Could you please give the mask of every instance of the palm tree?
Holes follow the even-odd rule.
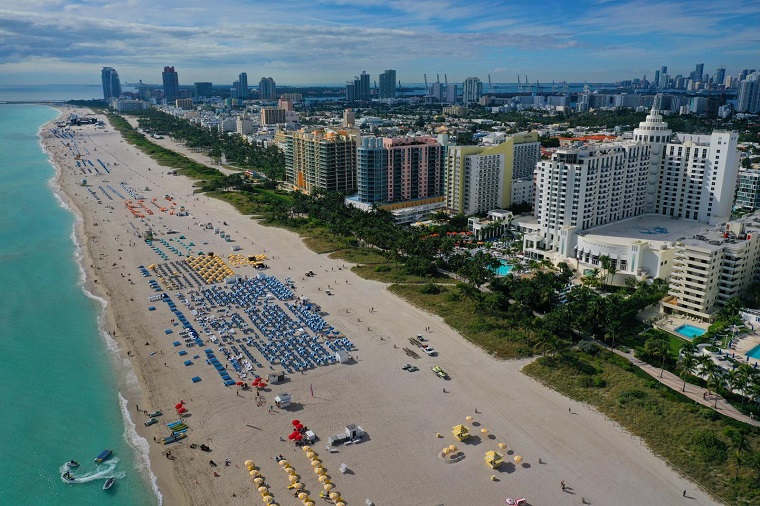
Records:
[[[751,449],[750,445],[745,437],[744,433],[738,430],[734,430],[730,432],[731,442],[731,447],[734,459],[736,462],[736,472],[734,480],[737,481],[741,466],[747,459],[744,458],[746,452]]]
[[[707,383],[708,387],[712,389],[715,393],[715,401],[714,408],[717,408],[718,395],[718,391],[725,386],[725,378],[723,369],[713,363],[713,367],[708,373]]]
[[[688,353],[682,349],[682,352],[679,357],[677,367],[680,372],[680,376],[683,380],[682,392],[686,391],[685,390],[686,381],[687,377],[693,374],[698,364],[696,357],[692,353]]]
[[[645,342],[645,349],[648,354],[652,356],[659,357],[662,359],[661,366],[661,371],[659,377],[663,377],[664,365],[665,361],[670,352],[670,348],[668,340],[663,336],[659,334],[650,338]]]

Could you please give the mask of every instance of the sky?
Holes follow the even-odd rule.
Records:
[[[449,82],[460,82],[470,75],[495,82],[515,82],[518,75],[533,82],[609,82],[646,76],[651,80],[659,67],[667,65],[670,75],[688,75],[700,62],[711,76],[720,65],[726,67],[727,75],[737,75],[743,68],[760,68],[760,0],[489,0],[112,0],[0,0],[0,84],[98,84],[102,66],[116,67],[122,82],[160,83],[164,65],[174,65],[181,85],[205,80],[217,84],[232,83],[240,72],[247,72],[249,84],[254,86],[262,76],[272,76],[278,84],[343,83],[366,69],[373,82],[384,69],[395,69],[401,83],[417,83],[447,74]]]

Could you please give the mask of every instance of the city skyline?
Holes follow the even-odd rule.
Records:
[[[183,86],[199,81],[231,84],[242,71],[254,79],[271,75],[279,82],[291,84],[342,83],[352,79],[359,69],[366,69],[374,82],[385,69],[396,69],[398,81],[420,83],[423,75],[447,74],[450,82],[462,82],[471,75],[486,81],[489,73],[494,82],[513,82],[527,75],[530,81],[607,82],[644,77],[653,80],[655,71],[666,65],[671,75],[688,75],[697,63],[704,63],[704,73],[712,74],[723,65],[728,76],[759,66],[760,40],[754,28],[760,20],[760,0],[735,0],[720,2],[675,0],[632,2],[592,1],[579,5],[542,0],[526,5],[509,5],[504,2],[469,2],[450,0],[338,0],[313,2],[220,0],[210,7],[207,2],[170,0],[127,0],[97,5],[89,0],[29,0],[20,5],[0,6],[0,84],[40,83],[39,68],[44,68],[50,84],[95,83],[103,65],[118,69],[122,82],[159,82],[162,67],[175,66]]]

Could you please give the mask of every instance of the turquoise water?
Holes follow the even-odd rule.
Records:
[[[744,354],[752,358],[760,360],[760,345],[758,345],[753,348]]]
[[[41,106],[0,105],[0,300],[0,419],[4,456],[0,461],[0,504],[15,505],[145,505],[159,502],[151,489],[142,456],[128,443],[115,371],[121,370],[98,329],[97,319],[102,309],[100,303],[84,293],[72,235],[74,215],[57,201],[49,181],[55,173],[39,144],[37,133],[42,124],[56,117],[57,110]],[[61,466],[70,459],[79,460],[78,483],[68,484],[61,480]],[[104,465],[97,466],[92,460],[106,447],[114,449],[114,457]],[[105,492],[101,486],[108,475],[119,478],[111,491]]]
[[[685,324],[676,328],[675,332],[689,339],[693,339],[706,333],[706,330],[689,324]]]
[[[514,267],[506,262],[507,261],[502,260],[500,265],[496,270],[496,272],[498,276],[504,276],[508,275],[513,268]]]

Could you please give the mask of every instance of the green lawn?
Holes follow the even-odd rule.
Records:
[[[524,368],[524,372],[568,397],[592,404],[601,412],[644,440],[653,451],[664,458],[669,464],[701,485],[717,497],[730,504],[743,505],[760,504],[760,489],[757,484],[758,472],[745,463],[739,471],[739,480],[733,481],[737,468],[731,449],[730,431],[743,431],[747,441],[754,451],[760,451],[760,431],[720,415],[663,386],[623,358],[606,351],[594,357],[573,349],[563,358],[540,358]]]
[[[426,294],[422,292],[424,285],[420,284],[396,284],[389,287],[391,291],[420,308],[431,313],[442,317],[446,323],[462,334],[464,338],[483,348],[489,353],[500,358],[511,358],[529,356],[534,352],[526,343],[530,337],[530,331],[506,325],[505,321],[497,318],[485,317],[476,309],[475,303],[468,299],[458,297],[458,291],[454,286],[438,285],[442,291],[437,294]]]

